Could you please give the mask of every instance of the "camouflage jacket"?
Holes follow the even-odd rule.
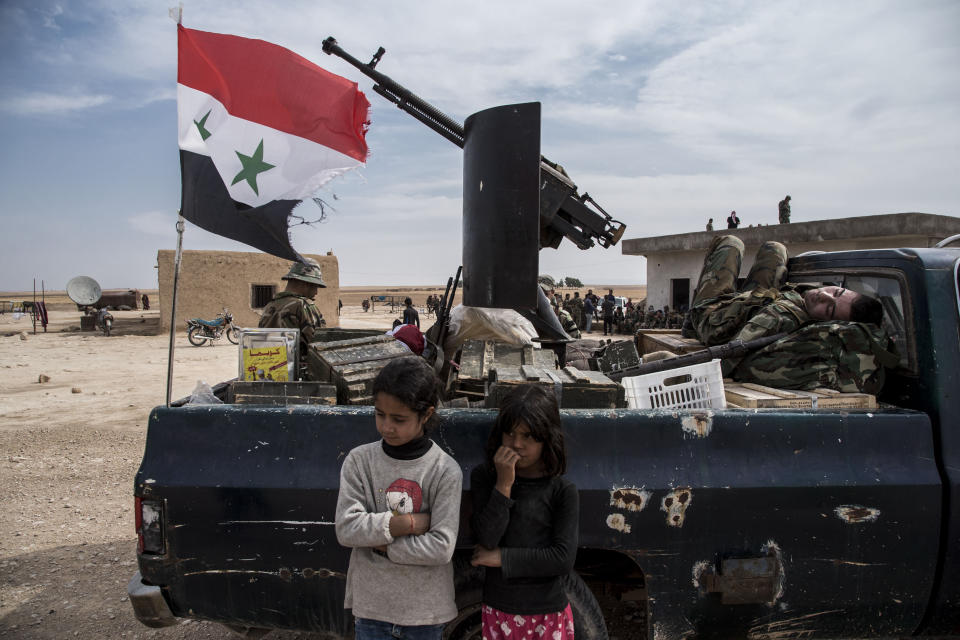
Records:
[[[752,382],[779,388],[800,389],[828,388],[843,392],[862,392],[876,394],[884,384],[884,368],[896,367],[899,359],[895,345],[881,328],[871,324],[840,321],[810,323],[776,342],[746,356],[732,370],[732,377],[737,381]],[[725,374],[728,363],[724,361]]]
[[[311,341],[317,328],[326,326],[325,321],[314,303],[304,296],[285,291],[278,294],[264,309],[258,327],[265,328],[271,327],[299,329],[301,333],[301,341],[302,347]]]
[[[562,327],[571,337],[577,339],[581,338],[581,333],[569,311],[565,309],[561,309],[558,316]]]
[[[789,333],[812,321],[805,309],[802,293],[807,287],[796,287],[788,285],[779,289],[757,289],[747,292],[725,294],[702,302],[691,311],[692,322],[702,342],[709,346],[723,344],[738,339],[746,341],[783,332]]]

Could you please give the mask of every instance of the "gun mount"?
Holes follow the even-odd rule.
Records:
[[[541,156],[540,171],[540,225],[539,246],[557,248],[565,236],[581,249],[588,249],[596,243],[605,248],[615,245],[621,238],[625,230],[625,224],[613,219],[588,193],[579,194],[575,184],[561,166]],[[375,69],[385,52],[383,47],[379,48],[369,63],[363,63],[343,50],[332,36],[322,42],[324,52],[341,58],[375,81],[374,91],[459,147],[464,147],[464,126],[443,113],[409,90]]]

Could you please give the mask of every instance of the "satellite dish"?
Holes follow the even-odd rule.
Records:
[[[78,276],[71,279],[66,286],[66,292],[69,298],[78,305],[86,306],[95,304],[100,299],[102,291],[100,286],[94,279],[87,276]]]

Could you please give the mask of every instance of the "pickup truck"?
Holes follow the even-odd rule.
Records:
[[[618,638],[817,638],[960,634],[960,248],[855,250],[805,255],[790,260],[790,281],[836,284],[876,296],[885,304],[884,322],[902,357],[889,373],[876,409],[563,410],[570,462],[568,476],[580,490],[580,543],[571,590],[579,638],[606,638],[605,620],[596,618],[598,600]],[[250,635],[265,629],[298,629],[351,638],[353,621],[342,606],[349,551],[337,544],[333,524],[341,460],[352,447],[376,439],[372,407],[224,405],[157,407],[150,414],[145,453],[134,483],[139,568],[128,588],[135,613],[144,625],[164,626],[185,618],[219,621]],[[484,409],[443,409],[434,439],[460,462],[466,479],[480,458],[496,412]],[[470,568],[469,486],[465,485],[463,517],[455,560],[459,617],[446,629],[448,638],[478,638],[480,572]]]

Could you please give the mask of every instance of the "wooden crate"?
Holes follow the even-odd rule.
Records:
[[[696,339],[682,337],[679,329],[644,329],[637,332],[637,349],[641,356],[655,351],[666,350],[679,355],[702,350],[706,347]]]
[[[228,387],[226,397],[227,403],[238,404],[261,404],[279,406],[299,404],[314,404],[331,405],[336,404],[336,389],[333,385],[307,381],[297,382],[239,381],[233,381]]]
[[[368,405],[373,404],[372,393],[372,382],[381,369],[390,359],[412,355],[410,351],[400,342],[391,336],[381,334],[373,336],[338,341],[311,343],[307,351],[307,364],[311,379],[332,384],[337,388],[337,404]]]
[[[481,400],[486,395],[485,390],[492,369],[499,369],[505,377],[511,375],[510,371],[515,370],[514,376],[518,376],[520,367],[526,365],[549,369],[556,369],[556,354],[550,349],[537,349],[530,345],[516,345],[486,340],[471,340],[464,343],[461,349],[459,363],[460,367],[452,387],[458,394]]]
[[[824,388],[819,388],[812,391],[795,391],[795,393],[807,395],[812,399],[813,407],[817,409],[877,409],[876,397],[870,394],[860,393],[846,393]]]
[[[751,383],[736,383],[725,379],[724,386],[728,405],[741,408],[791,408],[831,410],[838,409],[874,409],[878,406],[874,395],[860,393],[845,393],[823,388],[819,388],[812,391],[779,389]]]
[[[519,368],[509,367],[493,369],[492,380],[488,387],[485,405],[489,408],[498,408],[504,396],[518,385],[529,384],[537,384],[546,387],[548,391],[557,394],[560,408],[615,408],[625,406],[623,387],[600,372],[594,371],[583,371],[569,366],[562,369],[552,369],[522,364]]]
[[[787,408],[808,409],[813,407],[813,402],[810,397],[796,392],[749,383],[724,382],[724,388],[727,404],[742,408]]]

